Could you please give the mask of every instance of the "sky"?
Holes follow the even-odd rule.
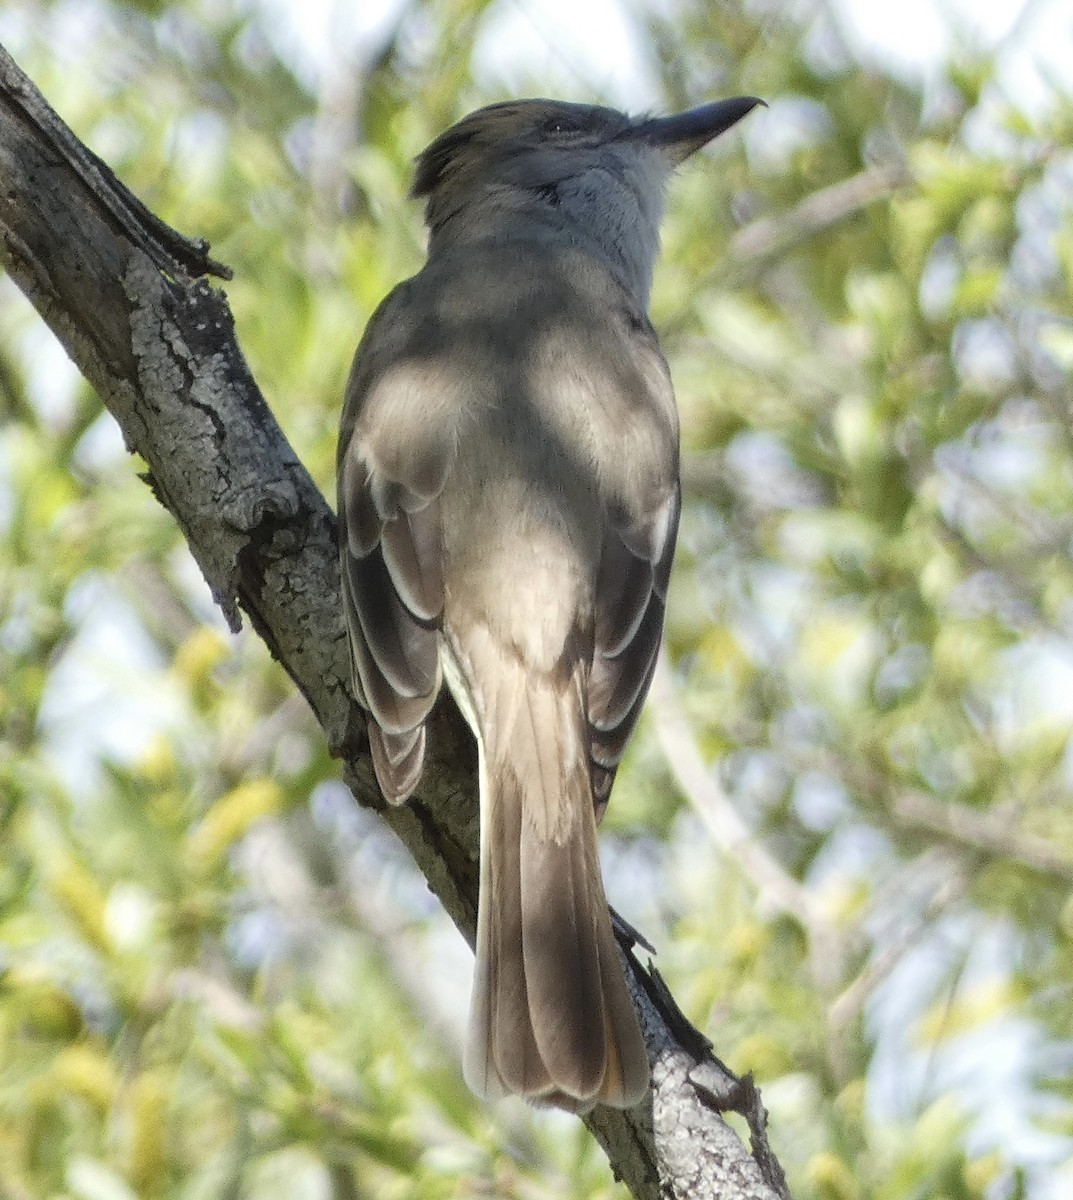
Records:
[[[1031,106],[1044,102],[1047,72],[1066,78],[1073,55],[1073,14],[1065,0],[900,0],[896,5],[867,0],[833,0],[843,34],[865,59],[872,57],[908,76],[928,75],[963,38],[997,49],[1010,87]],[[509,90],[513,82],[537,75],[559,85],[563,98],[583,88],[634,112],[657,105],[660,99],[631,15],[639,7],[673,13],[674,0],[593,0],[581,5],[574,0],[507,0],[496,5],[485,25],[475,64],[478,72]],[[353,47],[358,56],[377,47],[403,4],[403,0],[357,5],[339,0],[306,0],[300,7],[289,0],[258,0],[262,7],[272,10],[279,43],[313,72],[338,58],[339,46]]]

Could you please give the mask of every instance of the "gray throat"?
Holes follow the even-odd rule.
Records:
[[[545,176],[518,182],[493,181],[454,207],[446,196],[435,207],[429,253],[468,242],[537,241],[560,247],[569,246],[591,255],[602,263],[645,312],[659,248],[659,226],[663,211],[663,195],[668,169],[658,152],[605,154],[586,170],[559,178]]]

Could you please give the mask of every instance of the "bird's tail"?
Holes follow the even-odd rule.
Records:
[[[479,909],[474,984],[464,1068],[469,1087],[484,1097],[512,1094],[581,1112],[599,1103],[628,1108],[641,1100],[650,1081],[647,1054],[614,939],[599,863],[580,663],[571,670],[542,675],[486,641],[480,649],[495,662],[459,664],[467,678],[483,680],[483,693],[476,697],[463,680],[448,680],[470,694],[459,698],[477,732],[480,745],[481,848]]]

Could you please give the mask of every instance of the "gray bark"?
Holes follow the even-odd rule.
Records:
[[[227,621],[237,630],[243,612],[308,701],[358,803],[379,810],[410,852],[463,935],[474,941],[478,876],[475,757],[469,732],[449,701],[441,703],[434,720],[432,747],[419,795],[404,808],[386,810],[374,782],[362,716],[350,693],[332,512],[284,438],[241,356],[225,296],[207,278],[229,274],[207,256],[206,245],[186,240],[152,216],[74,136],[0,47],[0,259],[116,419],[130,448],[150,464],[147,482],[181,528]],[[750,1079],[739,1079],[712,1055],[709,1043],[685,1020],[651,964],[642,966],[631,932],[623,931],[628,973],[654,1066],[652,1094],[633,1111],[598,1109],[584,1119],[607,1152],[613,1171],[639,1200],[774,1200],[789,1197],[781,1169],[768,1147],[764,1111]],[[751,1152],[721,1116],[730,1110],[746,1116],[752,1135]]]

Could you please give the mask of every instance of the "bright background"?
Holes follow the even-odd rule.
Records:
[[[0,38],[64,117],[156,211],[236,268],[228,290],[246,356],[299,454],[329,495],[341,383],[361,328],[382,295],[421,262],[420,212],[406,199],[412,155],[464,111],[510,94],[549,94],[664,112],[722,94],[757,93],[771,104],[681,172],[673,186],[653,304],[683,409],[686,506],[668,624],[668,657],[604,825],[610,898],[655,943],[676,996],[734,1069],[756,1073],[797,1199],[1065,1198],[1073,1187],[1073,753],[1073,440],[1070,419],[1073,138],[1073,14],[1066,3],[725,3],[695,0],[334,3],[6,1]],[[3,280],[0,302],[0,1192],[20,1197],[604,1196],[615,1192],[605,1162],[573,1120],[510,1103],[490,1111],[467,1096],[458,1067],[470,956],[390,837],[349,801],[303,704],[251,634],[228,635],[175,529],[141,482],[117,431],[25,301]]]

